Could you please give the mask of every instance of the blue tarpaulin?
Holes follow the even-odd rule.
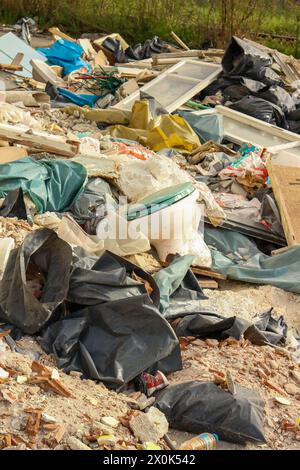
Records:
[[[62,39],[61,39],[52,44],[51,48],[39,48],[38,51],[45,55],[49,64],[54,65],[58,65],[63,67],[63,71],[64,75],[67,75],[74,71],[85,67],[88,73],[92,71],[92,70],[88,63],[84,61],[81,57],[84,52],[83,48],[78,44]]]

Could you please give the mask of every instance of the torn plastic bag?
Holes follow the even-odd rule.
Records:
[[[287,326],[282,316],[278,319],[272,316],[272,309],[258,317],[257,323],[253,324],[243,318],[234,316],[228,318],[220,315],[215,312],[203,311],[193,315],[188,314],[178,322],[176,322],[175,331],[178,337],[187,336],[193,336],[204,339],[211,338],[222,340],[232,337],[239,341],[243,337],[254,343],[259,345],[271,343],[276,345],[280,343],[284,344],[286,340]],[[198,306],[198,311],[201,309]]]
[[[108,387],[117,389],[130,381],[147,369],[160,361],[160,365],[165,373],[180,369],[181,365],[180,352],[176,336],[169,324],[161,315],[150,299],[148,295],[144,294],[92,306],[75,312],[69,317],[52,324],[45,332],[40,341],[47,353],[53,353],[57,359],[59,367],[66,371],[77,370],[83,372],[84,377],[104,382]],[[174,360],[170,363],[169,358],[172,354]]]
[[[215,313],[196,313],[187,315],[176,324],[175,331],[178,337],[193,336],[199,338],[211,338],[223,340],[231,336],[238,340],[241,339],[244,333],[251,324],[247,320],[236,317],[227,318]]]
[[[253,117],[263,121],[283,128],[287,128],[287,123],[283,111],[279,107],[272,103],[263,99],[252,96],[246,96],[228,107],[232,109]]]
[[[155,280],[159,287],[160,293],[160,311],[163,313],[165,309],[169,306],[170,297],[179,287],[182,281],[186,275],[194,259],[194,255],[187,255],[185,256],[176,258],[168,267],[159,271],[153,275],[154,280]]]
[[[260,212],[260,220],[264,221],[268,226],[272,232],[277,234],[283,237],[285,236],[283,228],[281,222],[281,218],[279,210],[273,194],[267,194],[265,193],[263,197]]]
[[[223,75],[216,80],[211,83],[207,88],[200,93],[200,97],[204,98],[206,96],[211,96],[215,95],[220,91],[222,92],[229,87],[234,86],[241,86],[250,91],[246,94],[254,93],[258,92],[266,88],[266,84],[255,80],[238,75],[228,75],[230,76]]]
[[[118,206],[115,201],[107,194],[107,202],[106,206],[107,214],[97,225],[96,230],[96,236],[98,240],[103,240],[105,248],[110,251],[121,256],[126,256],[146,252],[150,250],[151,248],[150,242],[148,236],[141,230],[133,232],[131,223],[127,221],[127,214],[122,205]]]
[[[10,237],[0,238],[0,280],[2,279],[7,263],[10,253],[15,247],[15,242],[13,238]]]
[[[63,67],[63,72],[64,76],[67,75],[76,70],[83,69],[90,73],[92,70],[89,64],[80,58],[84,52],[83,48],[78,44],[64,39],[60,39],[53,43],[50,48],[38,48],[37,50],[43,54],[51,65],[58,65]]]
[[[11,191],[15,189],[22,188],[25,194],[28,193],[37,208],[38,212],[55,211],[62,212],[68,210],[83,189],[87,176],[87,171],[83,166],[70,160],[41,160],[37,161],[28,157],[13,162],[1,165],[0,172],[0,197],[4,197]]]
[[[270,68],[273,62],[272,58],[267,53],[243,40],[237,37],[233,36],[222,59],[222,65],[224,73],[228,75],[241,75],[264,83],[268,85],[281,84],[283,83],[279,76]]]
[[[24,196],[22,188],[18,188],[9,192],[5,198],[0,209],[0,216],[4,217],[17,218],[22,220],[26,220],[30,223],[32,223],[32,219],[24,201]]]
[[[283,88],[279,86],[272,86],[266,90],[260,91],[256,96],[272,103],[279,107],[285,113],[290,113],[295,110],[295,105],[294,101],[287,91]]]
[[[288,130],[295,133],[300,134],[300,124],[299,120],[294,121],[290,120],[287,121],[288,126]]]
[[[291,112],[287,115],[287,119],[293,121],[300,121],[300,108],[298,108]]]
[[[151,57],[154,54],[158,54],[166,50],[166,44],[159,37],[155,36],[152,40],[148,39],[142,44],[140,43],[129,47],[124,50],[119,40],[109,37],[103,42],[102,46],[110,51],[114,56],[116,62],[121,63],[126,63],[131,61],[147,59]]]
[[[90,178],[85,186],[83,191],[72,205],[70,208],[71,213],[78,224],[85,226],[87,233],[94,234],[96,233],[96,224],[106,216],[106,195],[108,194],[112,196],[110,185],[105,181],[100,178]],[[91,230],[91,226],[86,226],[91,221],[95,222],[94,230]]]
[[[172,148],[177,149],[183,153],[190,153],[197,148],[200,144],[199,138],[188,123],[179,115],[162,114],[155,116],[152,115],[153,109],[153,105],[145,100],[142,101],[136,101],[132,110],[129,127],[121,125],[111,126],[104,132],[112,137],[125,139],[134,140],[156,152],[165,148]],[[160,107],[155,106],[154,111],[162,113],[163,111]]]
[[[199,300],[206,298],[194,275],[190,269],[190,267],[194,259],[194,255],[187,255],[185,256],[175,258],[167,268],[162,269],[154,274],[153,277],[159,287],[160,295],[160,311],[168,319],[174,318],[174,312],[172,307],[174,306],[177,311],[176,315],[180,316],[182,313],[182,308],[186,313],[186,308],[192,309],[194,313],[195,305],[199,306]],[[180,314],[178,311],[180,308]]]
[[[300,247],[296,246],[290,247],[286,252],[273,257],[263,254],[257,247],[254,241],[247,237],[239,233],[220,228],[216,229],[206,225],[204,232],[204,237],[207,244],[211,249],[213,264],[212,269],[225,275],[231,279],[258,284],[267,284],[284,289],[291,292],[300,293],[300,287],[299,283],[300,273]]]
[[[258,69],[270,66],[272,65],[272,60],[270,56],[265,52],[251,45],[247,42],[235,36],[233,36],[225,52],[223,57],[222,62],[223,71],[228,74],[240,75],[244,75],[248,70],[253,68]]]
[[[133,280],[131,276],[134,272],[141,279],[148,283],[152,290],[151,297],[155,305],[158,306],[160,294],[157,285],[151,276],[138,267],[106,250],[93,266],[88,268],[79,267],[74,269],[71,276],[67,300],[72,303],[82,306],[88,306],[95,305],[111,301],[126,299],[147,294],[145,286],[139,281]]]
[[[119,40],[111,37],[107,37],[104,42],[103,40],[102,46],[114,55],[115,61],[117,63],[124,63],[128,62],[128,58],[126,57],[125,52]]]
[[[27,235],[21,247],[12,251],[8,260],[2,281],[0,283],[0,318],[19,327],[24,333],[33,334],[39,331],[57,311],[67,297],[72,255],[72,251],[69,245],[58,237],[51,229],[41,229]],[[29,283],[36,282],[41,284],[41,291],[36,293]]]
[[[277,320],[273,315],[273,309],[270,310],[260,315],[259,315],[258,319],[255,324],[248,328],[248,329],[245,333],[244,337],[250,341],[254,344],[259,345],[265,345],[266,341],[271,344],[277,345],[277,344],[281,343],[285,344],[287,338],[288,328],[287,324],[283,316],[280,316]]]
[[[249,90],[245,87],[241,85],[231,85],[223,90],[223,95],[226,101],[230,101],[234,102],[239,100],[243,98],[244,97],[249,95]]]
[[[126,49],[126,56],[130,59],[137,60],[141,60],[151,58],[153,54],[158,54],[168,50],[165,43],[158,37],[156,36],[152,39],[146,40],[143,44],[139,43]]]
[[[221,143],[224,137],[223,115],[217,114],[207,114],[207,115],[196,112],[182,111],[178,111],[178,114],[185,119],[199,138],[200,142],[204,143],[211,140],[217,143]]]
[[[265,442],[263,423],[265,415],[264,410],[264,402],[256,391],[247,389],[236,384],[236,394],[233,395],[210,382],[194,381],[180,384],[171,385],[157,395],[155,405],[165,414],[171,428],[197,434],[204,432],[216,433],[221,440],[243,444],[248,441]]]

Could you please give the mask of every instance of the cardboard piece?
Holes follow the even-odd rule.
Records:
[[[28,153],[26,149],[21,147],[11,146],[13,147],[0,147],[0,164],[4,164],[12,162],[28,156]]]

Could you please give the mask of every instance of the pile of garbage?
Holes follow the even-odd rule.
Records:
[[[250,320],[240,315],[224,315],[215,308],[204,307],[210,289],[219,289],[230,280],[276,287],[295,294],[300,294],[300,231],[299,222],[300,140],[298,124],[300,67],[298,61],[245,39],[233,38],[225,52],[215,49],[191,50],[172,32],[175,45],[156,38],[131,47],[118,33],[102,37],[75,39],[53,27],[46,47],[32,47],[36,26],[26,18],[0,38],[0,449],[179,449],[170,437],[174,429],[194,434],[213,433],[222,441],[279,448],[299,440],[300,385],[299,336],[293,325],[272,309]]]

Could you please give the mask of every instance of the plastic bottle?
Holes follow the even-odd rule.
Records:
[[[219,439],[217,435],[208,433],[204,433],[200,435],[189,440],[185,442],[180,446],[180,450],[190,450],[194,451],[207,450],[212,450],[216,449]]]

